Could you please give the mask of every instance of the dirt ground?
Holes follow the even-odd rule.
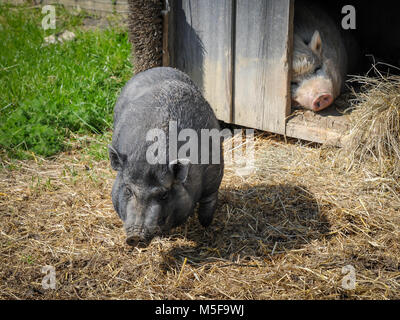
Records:
[[[194,216],[185,225],[176,229],[167,237],[154,239],[148,248],[133,248],[126,245],[122,224],[112,206],[110,195],[114,175],[107,160],[96,161],[84,151],[90,141],[79,144],[52,160],[3,161],[0,176],[0,299],[400,299],[400,214],[399,185],[396,181],[376,176],[371,165],[345,172],[335,158],[336,150],[274,137],[257,137],[255,171],[247,176],[238,175],[235,164],[227,165],[220,191],[220,199],[214,222],[208,229],[202,228]],[[47,265],[53,266],[55,271],[56,289],[45,289],[42,284],[45,275],[41,268]]]

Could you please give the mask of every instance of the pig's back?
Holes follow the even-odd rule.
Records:
[[[343,40],[338,27],[333,20],[319,5],[314,2],[305,0],[296,1],[294,21],[294,31],[297,36],[307,43],[309,43],[315,30],[320,32],[323,44],[323,54],[326,58],[331,59],[338,65],[335,66],[341,69],[340,72],[344,72],[347,67],[347,55]]]
[[[156,79],[152,76],[152,84],[146,87],[143,83],[136,83],[144,78],[136,76],[128,82],[122,93],[115,108],[118,113],[113,116],[118,119],[114,123],[113,145],[122,153],[129,154],[136,151],[144,156],[142,151],[146,149],[154,141],[146,141],[146,136],[149,130],[156,129],[164,131],[168,137],[169,126],[172,121],[176,121],[178,134],[183,129],[194,129],[200,137],[201,129],[219,129],[219,124],[212,109],[202,95],[200,91],[186,75],[178,71],[175,73],[175,77],[161,77]],[[145,83],[149,83],[149,78],[145,78]],[[178,70],[167,68],[174,72]],[[164,70],[159,70],[164,75]]]
[[[114,108],[114,125],[119,119],[124,108],[126,108],[132,105],[134,101],[145,95],[155,87],[165,80],[170,80],[175,79],[193,86],[195,86],[191,79],[184,73],[176,69],[168,67],[156,67],[139,73],[131,78],[126,84],[122,90]]]

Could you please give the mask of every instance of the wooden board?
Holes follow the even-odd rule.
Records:
[[[346,135],[349,131],[350,127],[349,114],[343,114],[344,108],[337,107],[335,104],[321,112],[315,113],[309,110],[297,110],[294,114],[290,116],[287,122],[286,134],[287,136],[304,140],[327,144],[327,145],[342,146],[346,143]]]
[[[169,15],[168,38],[169,57],[170,65],[186,72],[201,89],[205,97],[215,112],[218,119],[232,123],[232,16],[233,0],[176,0],[169,1],[171,6]]]
[[[128,15],[129,13],[129,5],[127,1],[128,0],[117,0],[114,7],[115,13],[121,14],[124,15]]]
[[[52,4],[61,4],[68,8],[75,8],[79,6],[82,10],[85,10],[89,12],[96,13],[100,15],[107,15],[113,13],[117,13],[123,16],[127,16],[129,12],[129,6],[127,0],[40,0],[42,1],[36,0],[36,4],[40,2],[41,5]],[[29,0],[0,0],[0,2],[7,2],[15,4],[29,3]]]
[[[293,0],[237,0],[236,15],[234,90],[234,112],[233,123],[285,135],[285,124],[286,118],[290,113],[290,83],[289,74],[291,54],[293,15],[294,7]]]

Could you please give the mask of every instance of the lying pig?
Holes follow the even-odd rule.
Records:
[[[307,1],[296,1],[294,20],[294,43],[292,63],[292,78],[291,87],[292,103],[314,111],[319,111],[329,107],[339,95],[344,87],[345,78],[347,73],[348,61],[346,49],[339,30],[335,23],[317,6]]]
[[[203,129],[220,130],[219,124],[212,109],[187,75],[173,68],[160,67],[147,70],[136,75],[126,84],[115,106],[114,113],[114,128],[112,143],[109,147],[109,154],[112,168],[118,172],[112,190],[112,200],[115,210],[123,221],[127,237],[126,242],[130,245],[148,245],[153,237],[161,234],[183,223],[194,211],[198,202],[198,216],[200,223],[205,227],[211,223],[217,202],[218,191],[223,175],[223,159],[221,138],[217,144],[209,143],[207,151],[211,158],[213,152],[219,152],[219,161],[196,164],[185,158],[171,157],[168,151],[164,162],[149,162],[148,151],[154,140],[148,141],[148,133],[155,129],[165,133],[167,151],[174,139],[169,132],[171,122],[176,123],[177,133],[184,129],[193,129],[199,138]],[[203,149],[199,144],[198,149],[200,159]],[[176,141],[178,150],[184,142]]]

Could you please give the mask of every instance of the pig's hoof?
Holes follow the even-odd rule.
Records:
[[[218,192],[215,193],[207,197],[200,200],[199,203],[198,214],[198,218],[200,223],[203,227],[207,227],[211,224],[216,207],[217,204]]]

